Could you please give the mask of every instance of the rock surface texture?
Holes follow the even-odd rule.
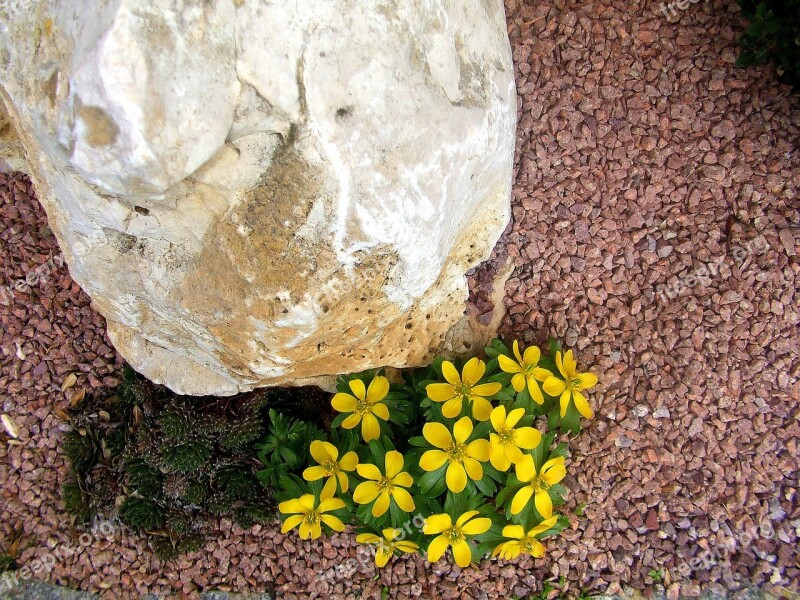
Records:
[[[516,114],[514,78],[502,2],[491,0],[441,0],[424,3],[332,0],[291,3],[236,0],[209,3],[173,0],[40,1],[24,8],[0,0],[0,90],[5,112],[22,146],[41,201],[75,278],[108,322],[108,335],[124,357],[149,378],[187,394],[232,394],[262,385],[304,382],[311,378],[379,366],[423,364],[435,349],[458,350],[476,340],[463,318],[467,290],[465,273],[486,258],[508,222]],[[7,131],[3,148],[16,147]]]

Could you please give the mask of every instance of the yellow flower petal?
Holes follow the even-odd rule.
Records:
[[[498,443],[494,445],[490,439],[490,452],[489,456],[490,462],[495,469],[502,472],[506,471],[511,466],[511,462],[507,455],[505,448]],[[490,434],[494,437],[497,434]]]
[[[423,428],[423,436],[429,443],[438,448],[443,449],[448,449],[453,443],[453,439],[447,428],[442,423],[426,423]]]
[[[329,460],[335,460],[338,456],[338,451],[334,445],[332,444],[318,440],[313,440],[310,445],[310,453],[314,460],[321,464]]]
[[[457,518],[455,525],[460,527],[462,525],[467,521],[479,513],[477,510],[470,510],[465,512]]]
[[[432,515],[426,518],[423,528],[423,532],[427,535],[439,534],[452,527],[453,525],[451,518],[448,514],[444,513]]]
[[[392,480],[396,475],[402,471],[404,464],[404,459],[401,453],[393,450],[386,453],[385,458],[385,473],[387,479]]]
[[[549,377],[543,384],[543,388],[545,392],[551,396],[555,397],[561,394],[566,388],[566,382],[556,377]]]
[[[339,532],[344,531],[345,527],[344,523],[338,518],[332,515],[324,514],[320,516],[321,521],[334,531]]]
[[[525,455],[522,461],[515,465],[515,469],[516,475],[519,481],[527,483],[533,480],[537,475],[535,466],[532,455]]]
[[[390,542],[394,540],[401,531],[392,527],[382,529],[382,534],[385,540]]]
[[[504,560],[512,560],[518,557],[522,551],[522,546],[520,542],[514,541],[510,541],[508,542],[504,542],[498,545],[492,552],[492,557],[498,556]]]
[[[525,532],[523,527],[519,525],[508,525],[503,528],[502,533],[503,536],[508,538],[520,540],[525,537]]]
[[[402,472],[395,476],[392,480],[392,484],[396,486],[407,487],[411,486],[413,483],[413,479],[411,475],[407,472]]]
[[[553,505],[549,493],[545,491],[537,491],[535,494],[534,500],[536,508],[540,515],[544,518],[548,518],[552,515]]]
[[[467,386],[474,386],[484,375],[486,366],[484,362],[475,357],[473,357],[465,364],[462,370],[462,383]]]
[[[351,390],[357,399],[364,400],[366,399],[366,390],[365,385],[363,381],[359,379],[354,379],[349,381],[349,386]]]
[[[517,491],[512,501],[511,510],[512,514],[519,514],[525,507],[533,494],[533,489],[531,485],[527,485]]]
[[[372,413],[367,413],[363,415],[362,424],[362,436],[365,442],[368,442],[380,438],[380,426],[376,417]]]
[[[580,374],[580,389],[587,389],[592,387],[598,383],[598,379],[597,376],[589,372]]]
[[[299,498],[289,500],[279,503],[278,508],[281,513],[304,513],[313,510],[314,497],[310,494],[305,494]]]
[[[514,433],[514,439],[517,446],[524,449],[534,449],[540,444],[542,436],[538,430],[532,427],[522,427],[516,429]]]
[[[328,512],[339,509],[344,508],[345,504],[343,500],[339,498],[327,498],[320,502],[317,510],[321,513]]]
[[[559,462],[555,462],[555,460],[550,460],[542,467],[541,478],[549,485],[553,485],[563,480],[566,475],[566,469],[564,465],[563,460]]]
[[[344,393],[336,393],[331,401],[332,407],[339,412],[352,412],[356,409],[357,401],[352,395]]]
[[[420,548],[416,543],[408,541],[400,541],[395,544],[397,549],[401,550],[402,552],[411,553],[415,552]]]
[[[477,460],[470,458],[465,458],[463,461],[464,468],[469,478],[475,481],[482,479],[483,475],[483,470],[481,464]]]
[[[555,376],[552,372],[547,369],[542,368],[538,367],[534,369],[533,368],[532,373],[536,380],[542,382],[546,381],[549,378]]]
[[[364,544],[368,543],[373,544],[381,543],[382,539],[378,536],[374,534],[370,533],[363,533],[356,536],[356,542]]]
[[[574,391],[572,397],[576,407],[579,413],[585,418],[590,419],[593,417],[594,413],[589,404],[586,398],[578,391]]]
[[[471,419],[468,417],[463,417],[456,422],[453,428],[453,438],[459,443],[464,443],[473,431],[473,425]]]
[[[381,479],[383,476],[379,468],[375,465],[368,463],[362,463],[357,466],[357,471],[359,475],[363,478],[377,481]]]
[[[323,467],[319,466],[314,466],[307,468],[303,471],[302,478],[306,481],[315,481],[320,479],[328,475],[328,473]]]
[[[560,395],[560,414],[561,418],[564,418],[567,412],[567,411],[572,393],[568,388]]]
[[[379,493],[377,484],[372,481],[360,483],[353,492],[353,501],[359,504],[367,504],[376,499]]]
[[[461,379],[456,368],[451,361],[443,361],[442,366],[442,372],[444,377],[447,382],[453,386],[461,386]]]
[[[442,414],[447,418],[453,418],[457,417],[460,413],[462,409],[462,400],[461,395],[445,402],[442,408]]]
[[[448,467],[446,473],[446,483],[449,490],[455,493],[459,493],[466,487],[467,479],[467,475],[463,466],[459,463],[451,462]]]
[[[349,487],[349,481],[347,475],[339,470],[336,475],[339,486],[342,492],[347,492]],[[329,498],[332,494],[328,496]]]
[[[448,383],[434,383],[426,386],[426,393],[431,400],[438,402],[445,402],[457,396],[454,387]]]
[[[361,415],[355,413],[344,419],[342,423],[342,427],[346,429],[352,429],[356,427],[362,420]]]
[[[471,387],[470,392],[470,396],[476,396],[489,397],[497,393],[502,389],[502,385],[498,382],[490,382],[486,383],[477,385]]]
[[[502,371],[509,373],[519,373],[522,371],[522,367],[516,362],[507,356],[503,355],[498,355],[498,363]]]
[[[490,417],[492,409],[492,406],[490,402],[481,396],[470,396],[472,403],[472,413],[474,418],[478,421],[487,421]]]
[[[383,376],[376,376],[372,380],[366,393],[366,398],[372,405],[380,401],[388,394],[390,387],[388,379]]]
[[[335,495],[337,488],[337,481],[336,477],[330,477],[325,483],[321,495],[322,498],[331,498]]]
[[[447,549],[449,543],[445,536],[441,535],[433,539],[428,546],[427,555],[428,562],[434,563],[438,561],[443,555]]]
[[[303,521],[304,522],[300,523],[299,532],[301,539],[306,540],[312,537],[313,533],[314,533],[313,529],[309,526],[307,522]]]
[[[536,346],[529,346],[524,352],[523,357],[523,361],[526,366],[532,366],[537,365],[539,361],[541,356],[541,350]]]
[[[370,409],[372,414],[380,418],[385,421],[388,421],[390,415],[388,407],[384,404],[379,402],[380,403],[373,404]]]
[[[391,549],[387,548],[381,548],[376,552],[375,559],[375,563],[377,567],[382,568],[387,564],[389,559],[392,555]]]
[[[523,390],[526,384],[526,377],[524,373],[518,373],[512,377],[512,381],[511,382],[513,387],[516,392],[519,392]]]
[[[490,420],[493,427],[496,431],[500,431],[506,427],[506,420],[507,416],[505,407],[501,405],[493,409],[490,415]]]
[[[403,488],[395,487],[392,492],[392,496],[400,509],[408,513],[409,513],[415,509],[415,504],[411,495]]]
[[[557,516],[553,516],[543,521],[528,532],[528,537],[534,537],[539,535],[551,529],[556,525],[558,518]]]
[[[526,377],[526,381],[529,393],[534,401],[540,405],[544,403],[544,398],[541,390],[538,383],[533,375],[529,375]]]
[[[454,557],[456,564],[462,568],[465,568],[469,566],[472,560],[472,552],[469,543],[462,539],[454,543],[452,547]]]
[[[558,370],[564,378],[569,378],[565,371],[563,364],[562,355],[561,350],[556,352],[555,360]]]
[[[429,450],[424,453],[421,458],[419,464],[422,469],[426,471],[434,471],[442,466],[447,460],[448,456],[443,450]]]
[[[518,363],[521,365],[524,363],[523,358],[520,352],[519,345],[519,341],[515,340],[512,347],[513,349],[514,356],[516,357]]]
[[[484,439],[478,439],[471,442],[466,446],[466,452],[469,457],[484,462],[489,459],[489,442]]]
[[[518,408],[509,412],[505,425],[509,428],[514,428],[521,419],[525,414],[525,408]]]
[[[351,471],[355,469],[358,464],[358,457],[357,452],[351,451],[345,454],[339,462],[339,469],[346,471]]]
[[[485,533],[491,526],[491,520],[488,518],[475,518],[462,525],[461,528],[462,532],[468,535],[477,535]]]
[[[384,492],[379,495],[372,508],[372,515],[375,517],[379,517],[386,513],[389,507],[390,501],[390,496],[388,492]]]
[[[524,459],[524,455],[519,448],[515,445],[507,445],[505,448],[505,454],[507,458],[511,463],[515,464],[520,462]]]
[[[304,517],[303,515],[293,515],[286,518],[281,527],[281,532],[286,533],[298,525],[303,521]]]
[[[563,357],[563,367],[566,373],[568,379],[573,377],[577,372],[577,364],[574,358],[572,350],[568,350]]]

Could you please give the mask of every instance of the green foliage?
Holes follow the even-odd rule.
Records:
[[[269,520],[272,512],[269,488],[265,488],[256,475],[252,445],[264,432],[263,409],[266,399],[264,394],[249,394],[236,398],[190,398],[173,395],[126,369],[121,387],[111,397],[99,402],[87,401],[73,417],[74,430],[66,436],[64,447],[75,474],[63,488],[64,508],[83,523],[99,511],[118,514],[121,521],[131,528],[147,535],[154,550],[162,557],[172,557],[202,546],[207,522],[215,516],[230,517],[246,527]],[[96,418],[101,412],[109,415],[104,421]]]
[[[273,488],[279,488],[290,472],[298,473],[301,468],[305,466],[309,459],[309,447],[312,441],[326,438],[324,432],[313,423],[294,418],[270,409],[268,415],[268,433],[260,443],[256,445],[257,456],[263,467],[258,473],[258,477],[265,486]]]
[[[793,86],[796,91],[800,86],[800,0],[738,0],[743,16],[750,23],[740,39],[741,50],[736,64],[741,68],[770,61],[775,65],[781,78]]]
[[[283,465],[279,477],[277,466],[259,476],[284,489],[276,495],[283,518],[305,539],[318,537],[323,531],[339,531],[350,519],[360,528],[359,542],[377,545],[376,564],[382,567],[393,553],[419,551],[435,562],[449,546],[458,565],[465,567],[490,553],[509,560],[527,552],[538,557],[545,551],[541,541],[569,526],[569,519],[557,511],[564,505],[567,445],[558,439],[560,434],[580,432],[581,417],[591,418],[594,414],[583,392],[597,384],[597,377],[589,371],[581,372],[573,355],[552,339],[546,353],[535,347],[512,349],[495,339],[486,350],[486,361],[475,358],[450,362],[438,357],[430,366],[404,372],[402,383],[390,383],[380,370],[339,377],[332,406],[341,413],[333,419],[328,441],[313,441],[312,456],[304,456],[291,434],[299,423],[272,413],[274,435],[260,447],[262,463]],[[403,530],[403,538],[393,539],[397,530]]]
[[[123,501],[119,511],[120,520],[133,529],[150,530],[160,529],[164,523],[164,510],[161,505],[153,501],[137,497],[130,496]]]

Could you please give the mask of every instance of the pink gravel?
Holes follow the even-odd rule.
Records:
[[[742,27],[734,3],[714,0],[691,4],[669,23],[655,2],[506,2],[519,91],[519,125],[512,225],[497,256],[507,252],[517,266],[507,286],[504,336],[540,342],[557,335],[576,348],[580,364],[600,374],[601,382],[591,399],[598,416],[575,441],[569,471],[571,530],[548,542],[546,559],[507,563],[490,561],[463,571],[445,561],[429,566],[419,556],[395,561],[379,573],[369,564],[337,577],[333,569],[355,555],[354,538],[348,533],[313,543],[279,533],[277,525],[244,531],[224,521],[203,551],[167,564],[154,557],[138,539],[120,531],[68,556],[62,550],[80,544],[60,505],[60,488],[67,471],[59,446],[65,426],[52,411],[67,401],[59,386],[70,371],[78,375],[77,389],[103,393],[119,376],[120,360],[105,337],[103,321],[63,267],[0,308],[2,328],[0,402],[21,428],[23,445],[0,445],[0,540],[22,524],[27,545],[22,564],[61,550],[49,580],[121,599],[152,593],[191,598],[203,590],[277,591],[287,598],[379,598],[384,585],[397,598],[506,598],[540,589],[542,581],[563,579],[564,593],[618,591],[622,583],[641,588],[654,583],[650,573],[662,572],[668,598],[735,589],[745,581],[797,592],[800,579],[798,478],[800,425],[800,304],[797,297],[800,243],[798,136],[800,129],[798,98],[776,83],[771,69],[735,70],[736,39]],[[0,285],[10,285],[60,253],[26,177],[0,175]],[[672,297],[655,291],[678,281],[686,285]],[[477,280],[472,298],[487,301]],[[583,518],[573,512],[586,503]]]

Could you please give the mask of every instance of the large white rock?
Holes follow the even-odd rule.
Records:
[[[0,0],[0,95],[24,149],[40,197],[75,278],[108,321],[108,332],[117,349],[140,372],[182,394],[231,394],[263,385],[304,382],[310,378],[380,366],[404,366],[426,362],[437,348],[459,349],[477,340],[462,320],[467,292],[464,272],[486,259],[508,221],[516,110],[512,63],[501,0],[275,0],[54,0],[27,2]]]

